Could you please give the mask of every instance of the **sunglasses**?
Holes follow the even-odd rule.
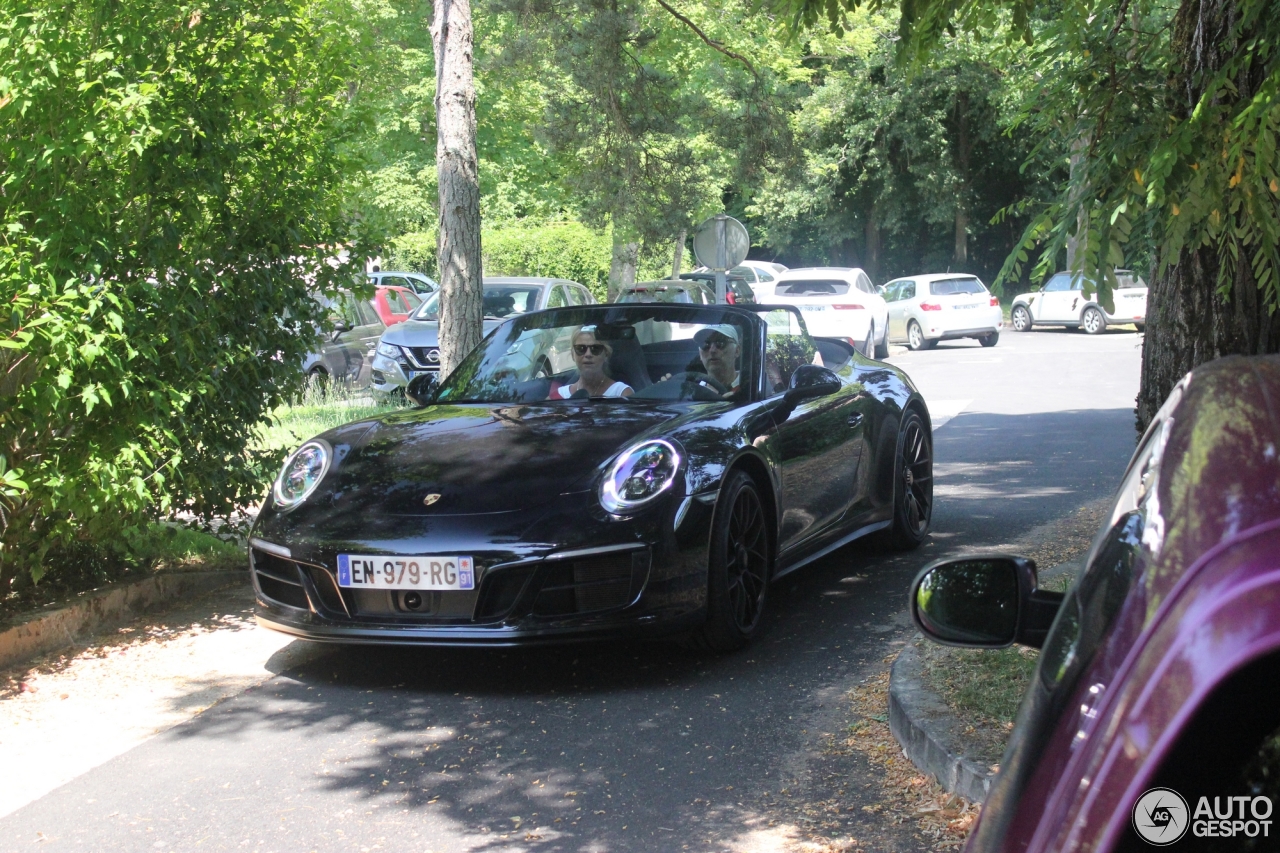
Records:
[[[605,352],[606,348],[604,344],[597,343],[588,345],[574,345],[573,348],[575,353],[580,356],[586,355],[588,351],[593,355],[598,356]]]
[[[735,342],[727,338],[721,337],[708,340],[699,345],[702,351],[708,351],[713,347],[721,351],[723,351]]]

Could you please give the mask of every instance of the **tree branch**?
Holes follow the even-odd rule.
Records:
[[[657,0],[658,4],[690,29],[709,46],[727,56],[741,62],[750,72],[756,80],[760,83],[760,76],[752,63],[744,56],[728,48],[722,43],[709,37],[706,33],[687,17],[679,12],[664,0]]]

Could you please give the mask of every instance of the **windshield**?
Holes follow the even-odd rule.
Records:
[[[495,285],[484,285],[483,294],[483,313],[486,318],[500,319],[537,310],[539,298],[542,288],[535,285]],[[413,316],[414,320],[439,321],[439,294],[438,290],[430,296]]]
[[[435,402],[526,403],[548,401],[619,403],[744,400],[753,386],[748,378],[757,376],[756,347],[742,345],[753,340],[752,319],[730,309],[648,303],[559,309],[518,317],[496,328],[441,385]]]
[[[932,295],[936,296],[962,294],[983,294],[987,292],[980,280],[974,277],[955,278],[936,280],[930,284],[930,290]]]

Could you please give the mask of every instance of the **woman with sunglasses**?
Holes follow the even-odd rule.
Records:
[[[570,385],[552,385],[549,399],[568,399],[585,390],[589,397],[630,397],[634,392],[630,386],[623,382],[613,380],[606,372],[607,362],[613,348],[606,342],[598,341],[595,335],[596,326],[588,325],[579,329],[572,337],[572,354],[579,373],[579,379]]]

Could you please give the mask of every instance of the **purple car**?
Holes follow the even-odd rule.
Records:
[[[1280,489],[1280,357],[1230,357],[1199,367],[1180,381],[1147,431],[1127,468],[1113,511],[1092,545],[1084,570],[1066,594],[1038,590],[1033,562],[1003,555],[939,561],[923,570],[911,589],[912,616],[927,636],[944,644],[996,648],[1017,642],[1042,649],[1037,671],[1022,705],[997,777],[966,849],[970,851],[1129,851],[1172,845],[1175,850],[1280,850]]]

